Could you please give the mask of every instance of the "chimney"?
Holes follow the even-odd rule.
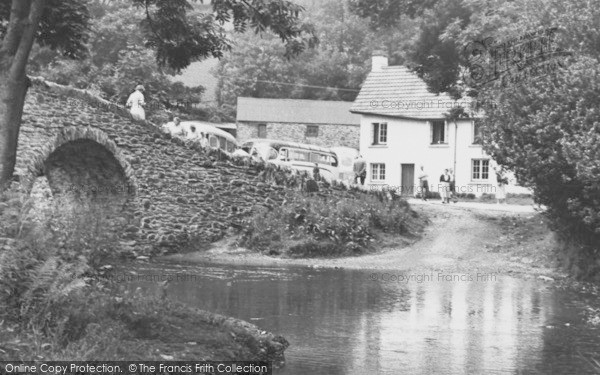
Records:
[[[371,71],[381,71],[382,69],[383,68],[388,66],[388,58],[386,53],[381,50],[377,50],[372,52],[372,67]]]

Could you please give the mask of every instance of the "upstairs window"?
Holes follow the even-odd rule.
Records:
[[[443,144],[447,143],[446,134],[446,125],[444,120],[436,120],[431,122],[431,144]]]
[[[308,125],[306,131],[306,137],[318,137],[318,126],[314,125]]]
[[[267,128],[266,124],[258,124],[258,138],[266,138],[267,136]]]
[[[482,145],[482,120],[480,119],[475,119],[473,122],[473,141],[472,143],[476,145]]]
[[[386,144],[387,142],[387,123],[373,123],[372,126],[373,132],[372,143],[373,145]]]

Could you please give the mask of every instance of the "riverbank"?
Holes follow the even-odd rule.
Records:
[[[289,345],[285,338],[267,332],[245,321],[193,308],[173,301],[144,297],[131,298],[127,293],[114,293],[110,297],[105,293],[90,292],[94,295],[85,300],[77,298],[64,307],[63,316],[66,323],[53,335],[44,334],[40,331],[24,329],[20,324],[0,319],[0,360],[16,360],[29,361],[33,359],[46,361],[67,360],[90,361],[152,361],[267,361],[278,367],[285,363],[284,352]]]
[[[128,267],[113,249],[118,249],[119,241],[103,207],[94,205],[68,206],[69,201],[58,200],[50,204],[33,201],[17,192],[0,196],[0,360],[42,361],[59,360],[147,360],[267,361],[276,366],[284,362],[284,352],[289,344],[285,338],[267,332],[245,321],[190,307],[168,299],[165,294],[166,282],[161,283],[157,293],[146,293],[138,289],[128,289],[127,281],[115,276],[116,266]]]
[[[483,204],[479,205],[466,203],[454,205],[444,205],[433,202],[427,203],[413,202],[412,207],[418,214],[428,218],[430,223],[425,229],[420,239],[391,246],[385,246],[374,253],[355,257],[298,259],[269,256],[234,246],[235,238],[230,237],[214,244],[208,250],[167,256],[166,260],[182,263],[202,263],[265,266],[284,266],[288,265],[314,267],[428,272],[438,271],[462,273],[469,272],[529,275],[563,279],[566,275],[557,269],[556,244],[553,233],[549,230],[542,215],[528,206],[516,206]]]

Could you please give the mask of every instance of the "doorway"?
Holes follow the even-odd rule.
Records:
[[[415,164],[401,164],[401,196],[408,196],[412,197],[415,193],[414,174]]]

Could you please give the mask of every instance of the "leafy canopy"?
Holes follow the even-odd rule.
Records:
[[[231,22],[235,31],[242,32],[249,28],[258,33],[269,31],[278,36],[285,44],[287,57],[299,54],[307,47],[315,46],[317,42],[310,24],[302,23],[299,17],[304,8],[287,0],[212,0],[210,8],[204,7],[205,11],[198,11],[194,3],[203,4],[202,0],[191,1],[183,0],[128,0],[143,16],[140,26],[143,32],[144,44],[156,52],[156,59],[159,65],[168,67],[178,71],[188,66],[191,62],[212,56],[221,57],[223,52],[230,49],[231,45],[224,28],[225,24]],[[62,52],[65,56],[77,59],[84,58],[88,52],[86,44],[90,36],[90,0],[47,0],[36,37],[37,43]],[[11,8],[11,0],[0,0],[0,39],[6,34]],[[113,2],[107,2],[104,6],[114,6]]]

